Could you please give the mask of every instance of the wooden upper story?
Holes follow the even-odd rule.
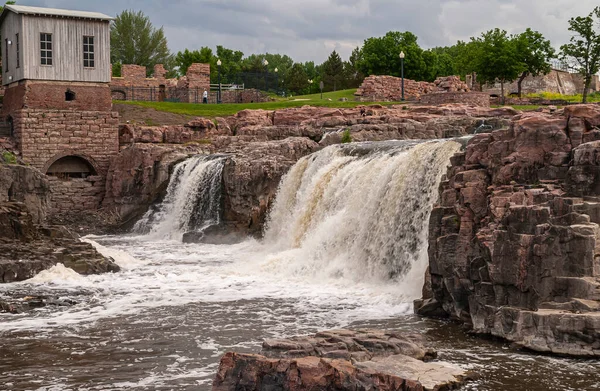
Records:
[[[23,80],[98,82],[108,83],[111,79],[110,52],[110,23],[113,18],[100,13],[14,5],[5,5],[0,20],[2,67],[2,84],[6,85]]]

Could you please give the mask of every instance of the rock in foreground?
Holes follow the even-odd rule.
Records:
[[[421,360],[435,358],[435,352],[423,346],[419,335],[402,334],[377,330],[335,330],[319,333],[312,337],[300,337],[281,340],[266,340],[263,344],[262,355],[228,353],[223,356],[213,385],[213,391],[240,390],[338,390],[442,390],[452,389],[467,378],[466,372],[448,364],[427,362]]]

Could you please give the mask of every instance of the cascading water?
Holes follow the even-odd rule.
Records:
[[[161,238],[180,239],[184,233],[192,231],[200,232],[209,226],[219,224],[220,220],[221,186],[222,172],[226,158],[219,155],[212,155],[208,156],[195,156],[176,165],[170,180],[165,197],[162,203],[150,209],[134,227],[134,233],[146,233],[152,236]]]
[[[412,140],[381,143],[366,143],[332,146],[300,160],[283,179],[265,231],[265,242],[279,258],[282,254],[293,274],[311,274],[316,277],[349,279],[355,281],[401,279],[413,278],[412,290],[401,292],[407,295],[418,296],[427,262],[427,230],[430,213],[437,196],[438,185],[452,155],[460,149],[460,143],[450,141],[416,142]]]

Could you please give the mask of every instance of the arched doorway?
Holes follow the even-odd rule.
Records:
[[[97,173],[92,164],[82,157],[70,155],[71,156],[65,156],[57,160],[51,164],[46,173],[48,175],[57,177],[63,180],[69,180],[73,178],[86,178],[91,175],[96,175]]]

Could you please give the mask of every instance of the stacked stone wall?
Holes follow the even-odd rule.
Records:
[[[490,107],[490,96],[488,93],[474,92],[441,92],[437,93],[431,93],[421,96],[421,104],[436,105],[454,103],[461,103],[473,106]]]
[[[11,112],[15,134],[15,139],[23,161],[45,173],[53,162],[65,156],[78,156],[90,163],[97,174],[84,179],[64,178],[51,178],[52,195],[51,212],[98,209],[104,192],[104,179],[108,170],[111,158],[118,154],[119,149],[118,134],[118,113],[107,111],[78,111],[31,109],[24,109]]]
[[[110,90],[107,84],[103,83],[59,82],[50,82],[25,80],[11,85],[6,90],[3,101],[2,112],[5,117],[14,111],[30,107],[57,110],[76,110],[99,111],[111,111],[112,105]],[[75,94],[74,100],[66,100],[66,91],[70,91]]]
[[[397,77],[389,76],[370,76],[365,78],[362,84],[358,89],[355,94],[356,99],[362,101],[400,101],[402,96],[402,79]],[[404,78],[404,95],[406,100],[415,100],[420,98],[423,94],[438,90],[434,83],[420,82]]]
[[[137,65],[123,64],[121,71],[121,77],[113,77],[110,84],[113,99],[149,101],[156,101],[173,100],[192,103],[201,101],[203,90],[210,91],[210,64],[192,64],[188,69],[186,75],[179,79],[171,78],[166,78],[166,70],[162,64],[157,64],[154,68],[153,77],[146,77],[146,67]]]

